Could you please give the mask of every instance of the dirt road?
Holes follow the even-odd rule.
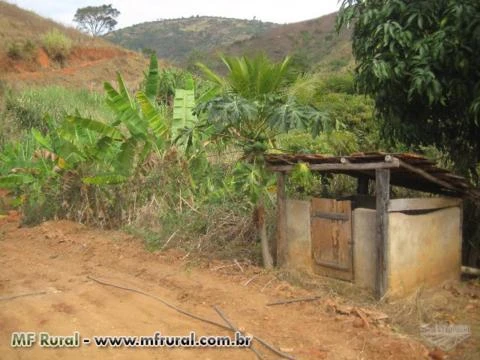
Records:
[[[33,228],[21,228],[14,222],[0,224],[0,359],[256,359],[255,355],[247,349],[98,348],[93,345],[85,345],[78,348],[62,349],[41,348],[37,345],[24,349],[10,347],[11,333],[17,331],[48,332],[53,335],[70,335],[77,330],[83,338],[98,335],[152,335],[156,330],[166,335],[185,335],[193,330],[199,335],[231,335],[231,333],[178,313],[152,298],[99,284],[91,280],[88,276],[144,291],[161,298],[185,310],[218,322],[223,322],[211,307],[218,305],[236,326],[264,339],[297,359],[395,359],[426,359],[426,349],[420,343],[373,324],[367,327],[359,326],[355,316],[343,316],[329,310],[327,297],[316,301],[274,306],[265,306],[272,301],[311,295],[305,290],[294,287],[245,263],[234,264],[217,262],[189,267],[187,254],[174,250],[152,253],[146,252],[141,242],[124,233],[93,230],[71,222],[48,222]],[[255,345],[267,360],[280,358],[261,346]],[[38,292],[44,293],[11,299],[8,297]]]

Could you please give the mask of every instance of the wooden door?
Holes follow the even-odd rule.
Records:
[[[314,271],[318,274],[345,280],[353,280],[352,232],[351,213],[351,201],[338,201],[331,199],[319,199],[313,198],[311,204],[311,226],[312,254]]]

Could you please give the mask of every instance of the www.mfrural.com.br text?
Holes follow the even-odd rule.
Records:
[[[11,346],[15,348],[28,348],[33,346],[37,346],[47,348],[75,348],[93,345],[100,348],[110,347],[114,348],[119,347],[165,347],[169,348],[182,347],[190,348],[193,347],[237,347],[241,348],[250,347],[252,339],[250,336],[245,336],[236,331],[233,337],[227,336],[199,336],[192,330],[188,335],[180,336],[170,336],[162,335],[161,332],[156,332],[152,335],[144,336],[135,336],[111,335],[87,337],[81,336],[79,332],[75,332],[69,335],[54,335],[47,332],[13,332],[11,335]]]

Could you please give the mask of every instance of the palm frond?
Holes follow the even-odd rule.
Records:
[[[206,79],[216,84],[218,87],[223,88],[225,87],[225,82],[223,78],[215,73],[214,71],[210,69],[205,65],[201,63],[197,63],[196,65],[201,71]]]

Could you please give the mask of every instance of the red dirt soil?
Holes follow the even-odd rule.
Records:
[[[38,50],[37,61],[41,68],[47,68],[50,66],[50,62],[49,58],[45,50],[41,49]]]
[[[330,298],[323,298],[317,301],[275,306],[265,306],[271,301],[313,295],[306,290],[295,287],[243,262],[241,267],[217,261],[194,267],[188,265],[189,256],[178,250],[150,253],[145,250],[141,241],[121,232],[93,230],[72,222],[60,221],[46,223],[32,228],[19,228],[17,222],[3,222],[0,226],[0,358],[5,359],[220,359],[256,359],[255,355],[246,349],[206,348],[202,349],[130,348],[96,348],[92,345],[73,349],[46,349],[36,345],[28,349],[10,348],[11,333],[18,331],[45,331],[57,335],[71,335],[75,330],[85,337],[97,335],[152,335],[156,330],[166,335],[184,335],[193,330],[199,335],[232,335],[226,331],[178,313],[151,298],[96,283],[89,276],[141,290],[161,298],[183,309],[218,322],[223,322],[211,307],[217,304],[232,322],[239,327],[264,339],[299,359],[360,359],[377,360],[426,359],[426,350],[423,345],[405,336],[397,335],[384,326],[358,327],[358,317],[341,315],[329,310]],[[256,345],[266,359],[278,359],[262,346]],[[44,291],[44,294],[8,299],[7,297]]]
[[[104,48],[96,47],[91,48],[87,47],[78,47],[73,49],[69,57],[69,62],[73,64],[78,62],[85,61],[107,60],[115,57],[128,56],[132,52],[121,49],[112,47],[102,47]]]
[[[136,83],[141,76],[147,62],[140,54],[112,46],[92,46],[84,45],[73,48],[63,67],[51,60],[43,49],[39,49],[35,60],[31,61],[15,60],[10,59],[6,54],[0,55],[0,71],[4,80],[12,86],[18,88],[33,86],[58,85],[70,87],[94,89],[98,90],[102,89],[103,81],[114,81],[118,70],[127,82]]]

